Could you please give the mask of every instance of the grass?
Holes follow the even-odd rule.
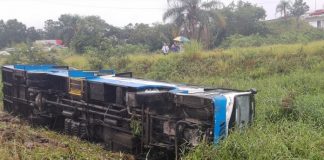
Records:
[[[64,57],[63,61],[64,63],[69,65],[70,66],[75,68],[90,69],[89,64],[86,57],[84,56],[73,54],[75,55],[69,55]]]
[[[257,116],[255,124],[250,128],[242,132],[235,132],[217,146],[213,146],[203,143],[188,154],[184,155],[183,159],[283,159],[323,159],[324,155],[324,80],[324,41],[318,41],[306,44],[274,45],[261,47],[239,48],[234,48],[226,50],[218,50],[195,54],[177,54],[165,56],[157,55],[142,55],[130,56],[120,59],[113,59],[108,63],[110,67],[120,70],[126,70],[133,71],[136,76],[159,80],[219,87],[225,87],[241,89],[257,88],[260,91],[256,97],[257,105]],[[284,108],[287,104],[287,98],[291,111],[287,112]]]
[[[25,159],[35,160],[46,159],[71,159],[69,160],[78,159],[131,159],[131,157],[125,154],[119,153],[114,153],[107,151],[103,150],[101,145],[96,144],[92,144],[88,142],[82,141],[76,137],[73,137],[56,133],[45,128],[35,128],[31,127],[24,122],[16,118],[11,116],[4,113],[0,113],[0,155],[1,155],[0,159],[10,160]]]
[[[202,159],[323,159],[324,155],[324,76],[324,41],[284,45],[272,45],[260,47],[234,48],[224,50],[202,51],[197,47],[187,47],[186,53],[165,55],[154,54],[132,55],[110,59],[104,64],[106,68],[111,68],[120,71],[132,71],[138,77],[181,83],[196,84],[205,86],[224,87],[242,89],[257,88],[259,92],[256,97],[257,105],[257,117],[253,126],[243,131],[234,132],[226,139],[217,145],[203,143],[184,156],[183,159],[197,160]],[[63,59],[66,64],[84,69],[89,69],[86,57],[73,55]],[[98,146],[75,140],[76,149],[73,153],[77,154],[77,151],[89,150],[94,151],[93,147],[97,149]],[[70,137],[61,136],[53,132],[59,142],[69,141]],[[52,152],[62,153],[55,155],[66,156],[71,155],[53,147]],[[99,159],[103,157],[99,154],[90,158]],[[45,135],[50,131],[36,130]],[[82,150],[78,147],[79,142],[85,146]],[[49,153],[44,150],[35,153]],[[106,153],[99,149],[97,153]],[[82,159],[88,155],[82,155]],[[33,152],[28,152],[33,156]]]

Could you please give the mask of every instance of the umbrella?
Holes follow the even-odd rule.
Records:
[[[172,40],[179,42],[186,42],[191,41],[189,39],[183,36],[179,36],[175,38]]]

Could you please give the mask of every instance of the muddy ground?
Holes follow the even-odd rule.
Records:
[[[25,159],[67,159],[71,160],[82,159],[96,159],[113,160],[117,159],[124,160],[134,159],[132,156],[121,153],[114,153],[104,150],[102,146],[84,141],[82,141],[76,137],[65,135],[60,134],[43,128],[39,128],[31,127],[30,124],[25,121],[11,115],[7,113],[0,111],[0,160]]]
[[[41,146],[46,147],[53,146],[62,148],[66,148],[68,146],[55,140],[44,137],[38,133],[36,132],[26,131],[30,128],[25,126],[28,125],[25,121],[21,120],[18,118],[6,113],[2,112],[0,112],[0,143],[3,143],[8,142],[14,140],[18,143],[24,144],[26,148],[31,149],[37,146],[39,147]]]

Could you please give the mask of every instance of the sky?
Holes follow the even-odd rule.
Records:
[[[93,15],[99,16],[109,24],[116,26],[122,27],[130,23],[143,23],[150,24],[158,22],[163,23],[162,16],[168,7],[167,0],[0,0],[0,19],[4,20],[13,19],[17,19],[28,26],[34,26],[37,28],[44,28],[44,22],[49,19],[57,20],[61,14],[77,14],[82,16]],[[273,19],[279,16],[275,14],[275,9],[280,0],[244,0],[263,7],[267,13],[267,19]],[[324,8],[324,0],[305,0],[310,7],[310,10],[315,10],[315,2],[318,9]],[[233,0],[220,0],[224,3],[227,4]]]

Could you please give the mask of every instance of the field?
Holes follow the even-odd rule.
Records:
[[[120,72],[125,71],[131,71],[138,77],[174,82],[207,86],[243,89],[257,88],[259,92],[256,97],[257,105],[257,111],[256,120],[252,127],[242,131],[235,132],[226,139],[216,146],[203,143],[199,146],[183,156],[183,159],[197,160],[202,159],[324,159],[324,60],[324,41],[311,42],[311,43],[243,48],[232,48],[224,50],[202,51],[198,45],[187,46],[185,53],[177,54],[171,54],[167,56],[156,54],[131,55],[123,57],[112,57],[105,64],[105,68],[113,68]],[[49,160],[59,157],[63,157],[67,159],[71,156],[78,156],[69,159],[80,159],[95,150],[97,154],[89,154],[90,159],[105,159],[103,155],[112,153],[101,150],[99,146],[76,140],[72,140],[67,136],[61,136],[43,129],[35,129],[23,126],[27,131],[21,133],[25,138],[28,132],[36,132],[46,137],[54,136],[57,143],[72,143],[72,153],[66,150],[61,151],[61,147],[55,147],[48,149],[57,154],[43,154],[50,152],[46,149],[22,147],[17,153],[12,146],[17,146],[20,136],[16,136],[10,140],[2,140],[0,151],[11,157],[18,157],[22,151],[22,159],[34,159],[34,154],[47,155]],[[63,63],[77,67],[89,69],[90,67],[85,57],[77,55],[64,56]],[[12,128],[6,123],[2,123],[0,128]]]

